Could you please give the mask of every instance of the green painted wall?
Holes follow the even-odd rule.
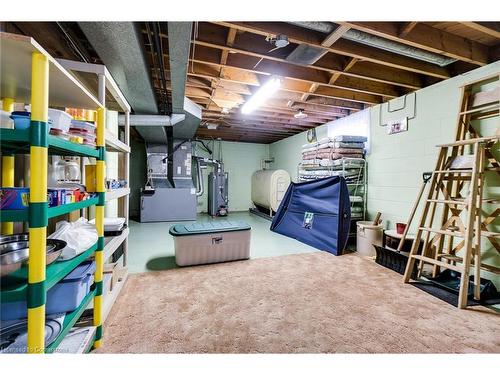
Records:
[[[409,131],[388,136],[386,126],[380,126],[379,115],[385,121],[413,114],[411,94],[408,99],[404,110],[387,113],[387,103],[383,107],[377,106],[370,108],[370,123],[371,151],[367,157],[368,163],[368,213],[371,218],[378,211],[382,212],[385,228],[394,228],[396,222],[406,222],[420,185],[422,172],[434,169],[438,150],[436,145],[454,140],[457,115],[460,98],[459,87],[469,81],[480,79],[500,72],[500,61],[425,88],[416,92],[416,115],[414,119],[409,120]],[[297,165],[300,160],[301,145],[306,143],[305,132],[270,145],[270,156],[276,159],[273,167],[286,169],[296,181]],[[497,174],[487,173],[485,196],[500,196],[500,180]],[[485,239],[482,244],[484,262],[500,266],[500,256]],[[491,129],[498,127],[498,118],[476,124],[481,128],[484,135],[488,135]],[[403,107],[403,98],[391,102],[391,111]],[[327,135],[326,125],[322,125],[317,132],[319,139]],[[485,276],[495,281],[496,285],[500,287],[500,277],[489,274]],[[500,231],[500,223],[496,222],[497,226],[496,230]],[[492,207],[486,207],[489,212]],[[499,153],[498,147],[495,152]]]
[[[289,172],[292,181],[297,182],[298,165],[301,160],[301,149],[303,144],[307,143],[306,132],[303,132],[270,144],[269,149],[269,156],[274,157],[275,161],[271,165],[271,169],[283,169]],[[316,127],[317,140],[327,136],[327,124]]]
[[[229,207],[230,211],[245,211],[252,206],[251,197],[251,177],[254,172],[260,169],[261,160],[269,156],[269,145],[265,144],[258,144],[234,142],[222,142],[222,155],[225,171],[229,173]],[[213,169],[209,166],[204,172],[204,178],[205,192],[202,196],[198,198],[198,212],[207,212],[207,183],[208,173]],[[202,147],[197,147],[197,154],[201,156],[208,156],[208,153],[202,151]],[[216,159],[218,156],[218,147],[216,142],[214,152]]]
[[[368,156],[368,213],[371,218],[378,211],[382,212],[386,227],[393,228],[396,222],[406,222],[420,185],[422,172],[434,170],[439,149],[435,145],[454,141],[458,109],[460,101],[460,87],[468,82],[486,77],[500,72],[500,61],[467,73],[425,88],[416,92],[416,118],[409,120],[407,132],[392,135],[388,135],[385,127],[379,125],[380,106],[373,107],[371,111],[371,152]],[[500,196],[500,180],[498,174],[489,172],[486,176],[485,196]],[[482,243],[483,262],[500,266],[500,255],[485,239]],[[483,135],[492,134],[500,124],[498,118],[473,124],[480,129]],[[401,115],[396,112],[390,115],[387,114],[387,104],[382,109],[382,119],[395,119]],[[496,285],[500,287],[500,277],[485,272],[485,276],[495,281]],[[414,232],[423,205],[422,203],[411,228]],[[486,211],[491,212],[493,207],[485,205]],[[500,223],[497,219],[497,231],[500,231]]]

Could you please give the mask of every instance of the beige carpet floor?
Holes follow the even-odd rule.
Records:
[[[111,312],[104,329],[104,346],[97,352],[104,353],[451,353],[500,353],[500,316],[492,311],[482,307],[460,310],[412,286],[403,284],[401,276],[380,266],[369,260],[353,255],[336,257],[324,252],[319,252],[170,270],[131,275]]]

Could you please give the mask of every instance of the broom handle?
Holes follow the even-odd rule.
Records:
[[[422,195],[424,191],[426,184],[430,179],[432,175],[432,173],[428,172],[424,172],[423,175],[423,181],[420,188],[417,198],[414,204],[412,209],[404,231],[399,243],[397,250],[399,252],[401,251],[412,221],[419,203]]]

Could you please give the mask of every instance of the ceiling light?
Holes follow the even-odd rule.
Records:
[[[294,118],[299,119],[303,119],[308,117],[309,116],[305,113],[304,113],[302,109],[298,109],[300,110],[295,114],[294,113]]]
[[[221,113],[225,114],[229,114],[229,108],[225,107],[224,107],[221,109]]]
[[[218,125],[213,123],[207,123],[206,127],[208,128],[206,129],[212,130],[216,130],[218,127]]]
[[[241,110],[242,114],[247,114],[251,112],[259,106],[268,98],[275,92],[278,90],[281,84],[281,79],[278,77],[272,77],[268,81],[257,90],[254,94],[243,106]]]

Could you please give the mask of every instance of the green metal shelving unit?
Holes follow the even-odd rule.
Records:
[[[67,204],[48,208],[48,218],[51,218],[67,214],[74,211],[92,206],[98,204],[98,198],[91,198],[83,201],[72,203]],[[25,222],[29,220],[29,209],[22,210],[1,210],[1,215],[0,222]]]
[[[99,157],[99,152],[97,149],[65,140],[49,134],[48,139],[49,154],[61,156],[81,156],[97,158]],[[0,138],[2,141],[2,151],[13,154],[25,154],[29,153],[30,141],[30,134],[29,129],[24,129],[20,130],[16,129],[0,129]]]
[[[82,301],[77,309],[66,315],[63,322],[63,327],[56,340],[46,347],[45,352],[48,353],[52,353],[56,351],[59,345],[66,335],[75,324],[81,316],[90,302],[95,296],[96,290],[94,289],[89,292]]]
[[[27,271],[27,267],[23,267],[17,271],[5,277],[2,281],[2,287],[0,291],[0,299],[3,303],[24,300],[27,298],[27,282],[28,276]],[[61,280],[80,264],[88,258],[93,255],[97,247],[97,243],[90,248],[76,257],[66,261],[57,261],[46,267],[46,290],[48,290]]]
[[[29,222],[29,261],[28,265],[3,278],[0,288],[0,302],[5,303],[25,300],[27,304],[28,341],[27,353],[54,353],[66,335],[82,315],[89,303],[93,300],[95,334],[93,343],[95,347],[101,346],[102,330],[102,289],[104,240],[103,229],[105,194],[105,145],[104,134],[105,109],[91,93],[30,37],[0,32],[0,64],[5,78],[0,80],[2,100],[12,106],[12,102],[31,103],[31,119],[30,128],[26,130],[12,129],[0,129],[0,141],[2,160],[7,160],[2,165],[2,183],[8,181],[6,187],[12,187],[14,179],[14,154],[30,154],[30,191],[29,208],[22,210],[0,210],[0,219],[2,226],[3,234],[11,234],[13,229],[12,222]],[[96,197],[79,202],[49,208],[47,201],[47,167],[48,155],[91,157],[97,159],[96,176]],[[95,205],[95,216],[98,241],[83,253],[68,261],[57,261],[47,266],[45,262],[45,254],[48,219]],[[78,308],[66,314],[61,332],[53,343],[45,348],[45,309],[46,293],[50,289],[90,256],[94,256],[96,265],[92,290],[85,297]],[[91,109],[97,109],[97,147],[93,148],[52,136],[48,132],[48,106]]]

